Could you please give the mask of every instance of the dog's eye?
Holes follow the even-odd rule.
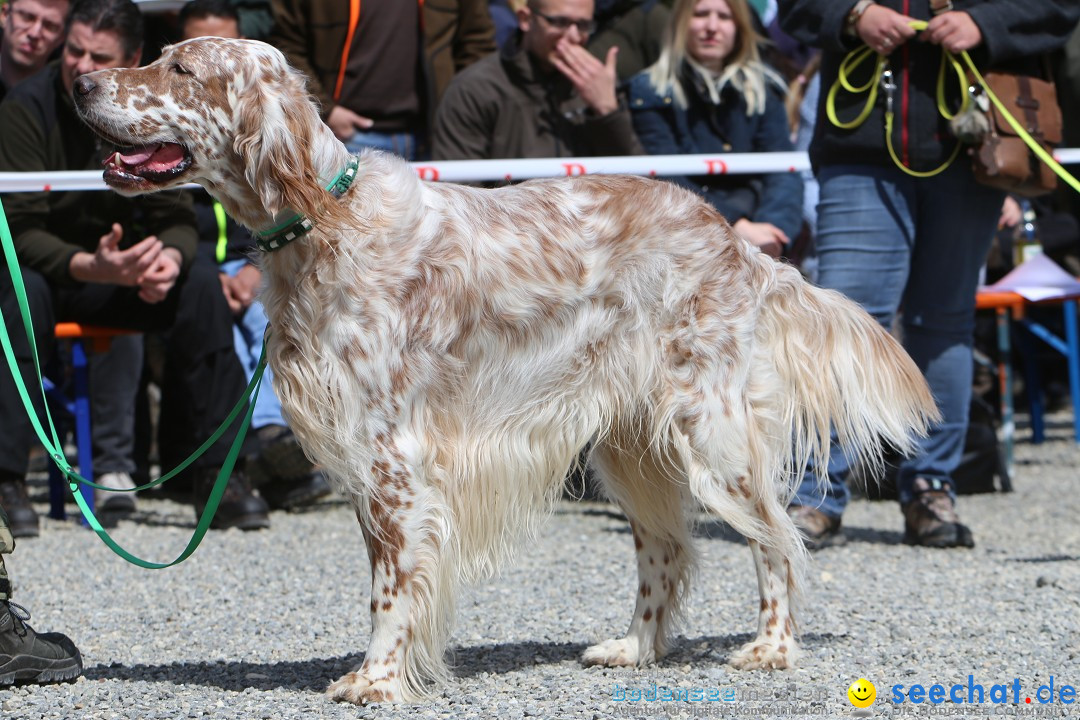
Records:
[[[176,74],[185,75],[190,75],[191,73],[183,66],[179,63],[175,63],[172,65],[172,69]]]

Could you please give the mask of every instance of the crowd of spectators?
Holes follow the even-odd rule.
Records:
[[[611,0],[363,0],[192,0],[178,12],[144,17],[132,0],[5,0],[0,12],[0,171],[95,170],[116,151],[80,124],[70,99],[77,76],[96,69],[139,65],[164,43],[205,35],[261,39],[277,46],[306,76],[328,126],[353,153],[373,148],[417,160],[762,152],[809,148],[815,172],[666,177],[701,195],[726,216],[736,234],[774,257],[813,258],[815,281],[857,299],[888,329],[900,317],[906,346],[933,388],[944,418],[899,471],[899,492],[908,543],[937,547],[972,546],[973,538],[957,514],[951,472],[959,461],[970,399],[975,288],[1005,202],[1005,193],[977,184],[966,162],[955,162],[934,177],[913,177],[907,170],[939,166],[954,146],[935,109],[934,77],[942,51],[971,50],[981,65],[1026,70],[1065,47],[1065,87],[1077,82],[1079,6],[1052,0]],[[136,508],[130,489],[148,444],[134,421],[150,380],[161,390],[155,447],[164,470],[184,460],[222,422],[253,374],[267,320],[256,295],[260,280],[251,236],[204,193],[175,191],[136,199],[98,192],[15,192],[2,197],[23,273],[38,346],[12,332],[19,372],[29,387],[36,385],[35,357],[46,363],[55,353],[54,323],[72,321],[135,330],[94,356],[92,369],[94,462],[104,489],[96,494],[99,511],[124,515]],[[25,658],[20,681],[68,680],[82,670],[78,650],[62,635],[35,635],[11,599],[1,555],[40,530],[25,480],[33,434],[9,373],[0,371],[0,651]],[[269,372],[242,458],[232,472],[213,528],[267,528],[272,508],[300,508],[330,494],[326,477],[303,455],[284,418]],[[884,138],[884,97],[854,129],[824,119],[827,102],[847,117],[861,98],[825,99],[846,53],[864,44],[886,59],[903,93],[902,159],[894,163]],[[813,548],[841,542],[848,468],[842,454],[834,453],[828,469],[810,468],[789,511]],[[199,511],[220,472],[231,438],[228,432],[196,461],[188,479],[191,502]],[[0,275],[0,305],[9,326],[19,312],[13,282]],[[165,355],[155,372],[143,335],[157,337]],[[137,150],[122,149],[127,164],[151,161]],[[930,22],[920,33],[912,18]]]

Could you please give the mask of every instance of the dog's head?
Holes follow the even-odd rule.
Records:
[[[165,48],[160,58],[146,67],[102,70],[79,77],[74,84],[74,99],[81,117],[98,134],[120,149],[107,160],[104,180],[125,196],[157,191],[189,182],[200,183],[229,206],[257,201],[264,213],[272,215],[287,207],[310,216],[319,216],[331,208],[330,195],[322,188],[312,156],[328,133],[306,91],[303,76],[289,66],[281,52],[259,41],[198,38]]]

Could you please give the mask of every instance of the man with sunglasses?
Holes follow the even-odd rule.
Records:
[[[593,0],[531,0],[517,11],[518,33],[501,51],[485,58],[454,77],[436,113],[433,135],[433,156],[436,160],[615,155],[641,154],[628,111],[617,93],[616,66],[618,48],[612,47],[601,62],[583,47],[595,28]]]
[[[50,57],[64,40],[64,19],[69,5],[68,0],[10,0],[0,7],[0,100],[18,83],[42,69]]]

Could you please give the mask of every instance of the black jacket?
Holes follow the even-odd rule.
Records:
[[[859,127],[847,131],[833,126],[825,113],[828,92],[837,77],[838,67],[846,54],[861,44],[861,40],[842,34],[846,18],[855,0],[778,0],[782,28],[798,40],[824,50],[821,69],[822,90],[815,133],[810,149],[811,164],[891,164],[885,143],[884,94],[880,91],[873,111]],[[982,32],[983,44],[969,53],[980,71],[994,69],[1041,75],[1041,55],[1063,46],[1080,19],[1080,4],[1074,0],[954,0],[954,10],[967,12]],[[899,155],[915,170],[927,170],[939,166],[952,153],[956,142],[949,133],[947,121],[938,113],[936,93],[942,51],[939,46],[917,41],[917,36],[888,56],[896,84],[893,145]],[[929,0],[878,0],[879,4],[918,19],[930,20]],[[840,91],[836,97],[836,114],[841,121],[855,119],[867,98]],[[959,106],[960,96],[955,76],[946,76],[947,97],[952,110]],[[857,86],[866,82],[873,65],[868,60],[850,80]]]

